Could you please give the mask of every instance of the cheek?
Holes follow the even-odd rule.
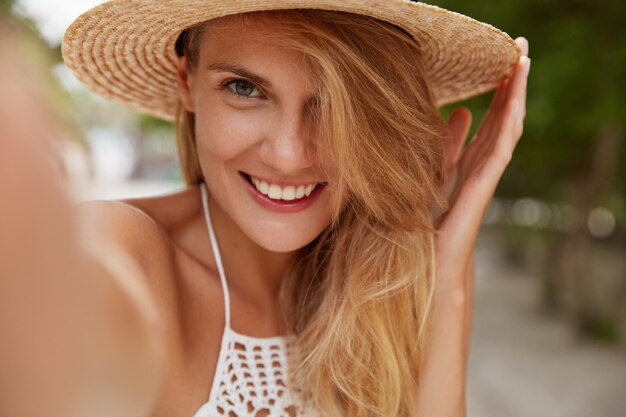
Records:
[[[225,160],[233,159],[255,146],[262,138],[262,115],[257,112],[247,111],[236,109],[219,102],[208,102],[197,107],[196,118],[196,135],[200,152],[209,154],[214,158]]]

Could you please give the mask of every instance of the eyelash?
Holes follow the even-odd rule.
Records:
[[[239,98],[244,99],[257,99],[264,98],[264,94],[262,90],[256,85],[250,81],[245,79],[237,78],[225,79],[221,84],[221,87],[229,90],[233,94]],[[239,94],[228,86],[237,82],[242,82],[248,84],[259,92],[260,96],[247,96]]]

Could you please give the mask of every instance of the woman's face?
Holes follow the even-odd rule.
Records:
[[[185,107],[196,115],[196,132],[199,161],[212,197],[246,235],[263,248],[277,252],[289,252],[301,248],[318,236],[331,221],[333,201],[328,183],[330,179],[323,174],[316,150],[316,128],[311,111],[316,99],[315,81],[301,53],[275,45],[263,37],[267,30],[267,23],[262,26],[252,19],[241,22],[228,19],[213,21],[201,40],[197,65],[192,70],[182,61],[179,73],[181,98]]]

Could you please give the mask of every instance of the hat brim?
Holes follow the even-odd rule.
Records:
[[[229,15],[264,10],[295,9],[318,9],[348,12],[375,17],[401,27],[414,37],[421,47],[427,76],[438,107],[495,89],[504,77],[510,75],[521,54],[521,50],[510,36],[491,25],[477,21],[467,16],[431,5],[407,0],[240,0],[236,1],[176,0],[159,1],[141,0],[115,0],[95,7],[78,18],[66,31],[61,51],[66,64],[81,82],[93,91],[113,101],[121,103],[137,111],[170,121],[175,119],[178,101],[175,76],[178,59],[174,45],[182,30],[208,20]]]

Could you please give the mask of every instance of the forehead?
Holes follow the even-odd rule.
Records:
[[[242,13],[213,19],[207,22],[206,29],[221,32],[229,32],[245,30],[253,30],[270,37],[276,37],[279,32],[289,30],[306,25],[304,22],[308,20],[305,13],[301,13],[296,10],[273,10],[269,11],[262,11]],[[280,39],[280,35],[276,38]]]
[[[251,13],[224,17],[207,22],[204,28],[201,43],[203,49],[212,48],[218,48],[224,44],[230,45],[234,43],[239,43],[241,47],[252,44],[256,47],[261,47],[269,49],[275,48],[284,47],[284,40],[282,40],[286,30],[278,24],[286,19],[279,14],[262,14]]]
[[[253,69],[263,72],[269,76],[273,73],[296,73],[306,78],[307,82],[314,83],[316,79],[310,59],[302,52],[287,44],[286,37],[293,38],[293,26],[280,24],[289,22],[292,16],[279,12],[270,13],[250,13],[220,18],[208,22],[204,29],[200,42],[200,64],[204,65],[214,62],[225,62],[244,65]]]
[[[207,23],[206,27],[207,31],[226,32],[235,32],[244,29],[261,31],[266,33],[266,35],[270,35],[286,23],[293,22],[297,20],[292,13],[284,11],[264,11],[262,12],[252,12],[232,15],[213,19]]]

